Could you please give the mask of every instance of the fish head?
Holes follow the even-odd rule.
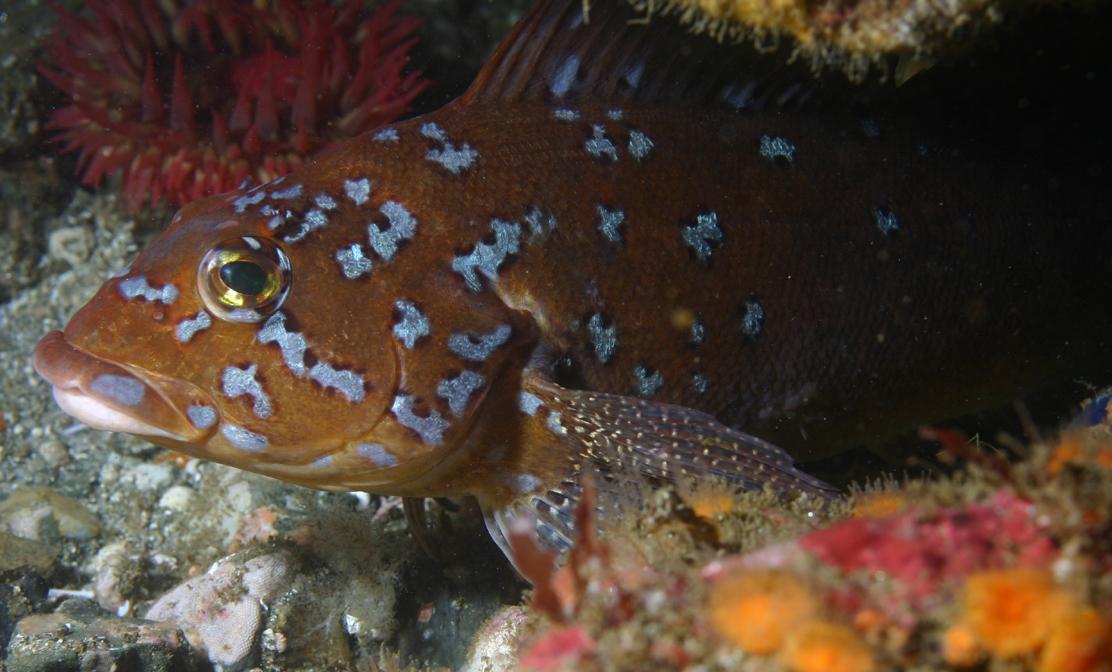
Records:
[[[193,202],[179,211],[168,230],[73,316],[63,332],[49,332],[36,347],[33,358],[36,371],[54,385],[54,397],[65,411],[90,427],[133,434],[171,450],[273,476],[300,485],[331,490],[378,489],[417,478],[451,451],[455,433],[422,399],[406,394],[405,349],[428,335],[428,323],[416,305],[400,299],[393,274],[369,270],[384,260],[367,245],[366,223],[387,214],[394,219],[381,225],[405,228],[407,212],[392,211],[389,202],[369,202],[369,182],[348,183],[347,194],[325,195],[323,179],[316,190],[307,181],[295,187],[276,183]],[[329,218],[330,226],[314,227],[314,217]],[[410,368],[409,387],[421,376]],[[359,225],[339,227],[341,220]]]

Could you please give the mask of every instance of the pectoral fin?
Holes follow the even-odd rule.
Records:
[[[490,531],[508,553],[509,519],[523,514],[533,519],[538,541],[563,553],[575,540],[575,510],[580,493],[579,475],[590,469],[600,484],[636,474],[655,479],[699,478],[718,477],[742,489],[761,490],[767,486],[782,494],[803,493],[824,502],[839,498],[837,489],[796,469],[789,453],[763,440],[725,426],[710,415],[694,409],[636,398],[560,387],[536,369],[525,374],[520,409],[527,416],[523,439],[530,464],[546,464],[545,473],[561,473],[557,465],[563,462],[565,475],[559,483],[516,500],[513,506],[492,507],[484,503]],[[614,506],[606,501],[604,487],[600,489],[600,509]]]

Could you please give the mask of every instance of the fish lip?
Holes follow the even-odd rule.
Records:
[[[182,381],[173,380],[172,389],[156,378],[125,364],[111,361],[97,356],[68,342],[62,332],[55,330],[42,337],[32,353],[32,363],[37,373],[53,385],[53,395],[62,410],[84,424],[96,429],[127,433],[150,439],[157,443],[192,444],[202,441],[220,423],[216,422],[206,431],[194,428],[171,398],[203,400],[215,410],[215,406],[195,387]]]

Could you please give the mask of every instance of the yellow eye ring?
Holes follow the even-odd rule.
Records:
[[[268,240],[250,237],[242,237],[224,241],[212,248],[203,258],[198,268],[198,288],[206,307],[219,318],[230,321],[248,323],[260,322],[278,309],[289,292],[291,280],[291,267],[287,256],[276,244]]]

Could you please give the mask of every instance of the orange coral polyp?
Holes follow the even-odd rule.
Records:
[[[1041,653],[1037,670],[1041,672],[1112,672],[1112,626],[1100,616],[1093,607],[1085,606],[1067,616],[1053,628]]]
[[[964,595],[964,621],[980,645],[996,656],[1009,657],[1033,653],[1039,649],[1047,639],[1056,623],[1071,609],[1072,601],[1067,595],[1055,589],[1048,575],[1044,571],[1028,568],[1017,568],[1008,570],[980,572],[967,578]]]
[[[781,658],[784,665],[794,672],[872,672],[875,668],[875,662],[868,646],[848,627],[819,620],[813,620],[803,624],[793,631],[787,639]]]
[[[767,570],[744,571],[728,578],[714,587],[710,602],[710,614],[712,623],[721,634],[749,653],[767,655],[781,649],[790,631],[802,623],[814,617],[819,605],[803,582],[790,573]]]

